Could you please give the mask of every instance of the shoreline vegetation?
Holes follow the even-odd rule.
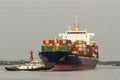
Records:
[[[17,61],[7,61],[3,60],[5,61],[0,61],[0,65],[11,65],[20,64],[29,63],[30,61],[21,60]],[[101,65],[109,65],[120,64],[120,61],[99,61],[98,64]]]
[[[21,60],[17,61],[7,61],[3,60],[5,61],[0,61],[0,65],[11,65],[20,64],[29,63],[30,61]]]

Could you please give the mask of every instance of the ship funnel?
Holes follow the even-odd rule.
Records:
[[[74,28],[75,26],[74,30],[76,31],[80,31],[79,24],[79,20],[78,22],[79,17],[77,16],[76,15],[76,19],[74,23]]]

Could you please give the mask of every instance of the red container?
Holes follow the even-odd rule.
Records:
[[[87,49],[88,48],[92,47],[90,45],[86,45]]]
[[[94,49],[98,49],[98,45],[94,45],[94,47],[93,45]]]
[[[93,56],[93,49],[91,47],[89,54],[91,56]]]
[[[45,46],[49,45],[49,44],[48,40],[43,40],[43,45],[47,45]]]
[[[59,45],[62,46],[63,46],[63,40],[59,40]]]
[[[94,49],[93,52],[96,53],[98,52],[98,49]]]
[[[77,44],[77,42],[74,42],[74,44]]]
[[[75,47],[72,47],[71,50],[73,51],[77,51],[78,53],[79,49],[80,48]]]
[[[77,47],[75,47],[75,51],[79,51],[79,48]]]
[[[79,53],[78,51],[79,55],[83,55],[83,51],[79,51]]]
[[[45,45],[46,44],[46,40],[43,40],[43,44]]]
[[[72,46],[71,51],[76,51],[75,47],[73,47]]]
[[[53,40],[49,40],[49,44],[53,44]]]
[[[76,44],[73,44],[72,47],[76,47]]]

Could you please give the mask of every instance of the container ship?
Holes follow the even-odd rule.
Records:
[[[91,39],[94,35],[94,33],[89,33],[85,30],[81,30],[79,26],[79,23],[78,18],[77,16],[74,24],[74,29],[71,29],[69,26],[68,29],[65,33],[60,33],[54,36],[54,38],[50,40],[43,40],[43,43],[41,47],[41,52],[39,52],[39,55],[42,60],[47,64],[49,64],[46,66],[54,66],[50,69],[53,71],[71,71],[82,70],[91,69],[95,69],[96,66],[99,58],[98,51],[98,46],[96,42],[95,41],[91,41]]]

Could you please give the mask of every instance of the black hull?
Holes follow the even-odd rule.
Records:
[[[6,70],[11,71],[18,71],[20,70],[16,68],[6,67],[5,68]]]
[[[52,67],[46,68],[40,68],[28,69],[21,69],[9,67],[5,67],[6,70],[9,71],[35,71],[46,70],[50,70],[51,68]]]
[[[40,52],[39,54],[42,60],[46,63],[50,63],[54,65],[53,69],[52,67],[51,70],[56,71],[67,71],[80,70],[91,69],[95,69],[96,65],[97,65],[98,59],[96,58],[91,57],[87,56],[82,56],[82,57],[75,54],[73,54],[69,52]]]

